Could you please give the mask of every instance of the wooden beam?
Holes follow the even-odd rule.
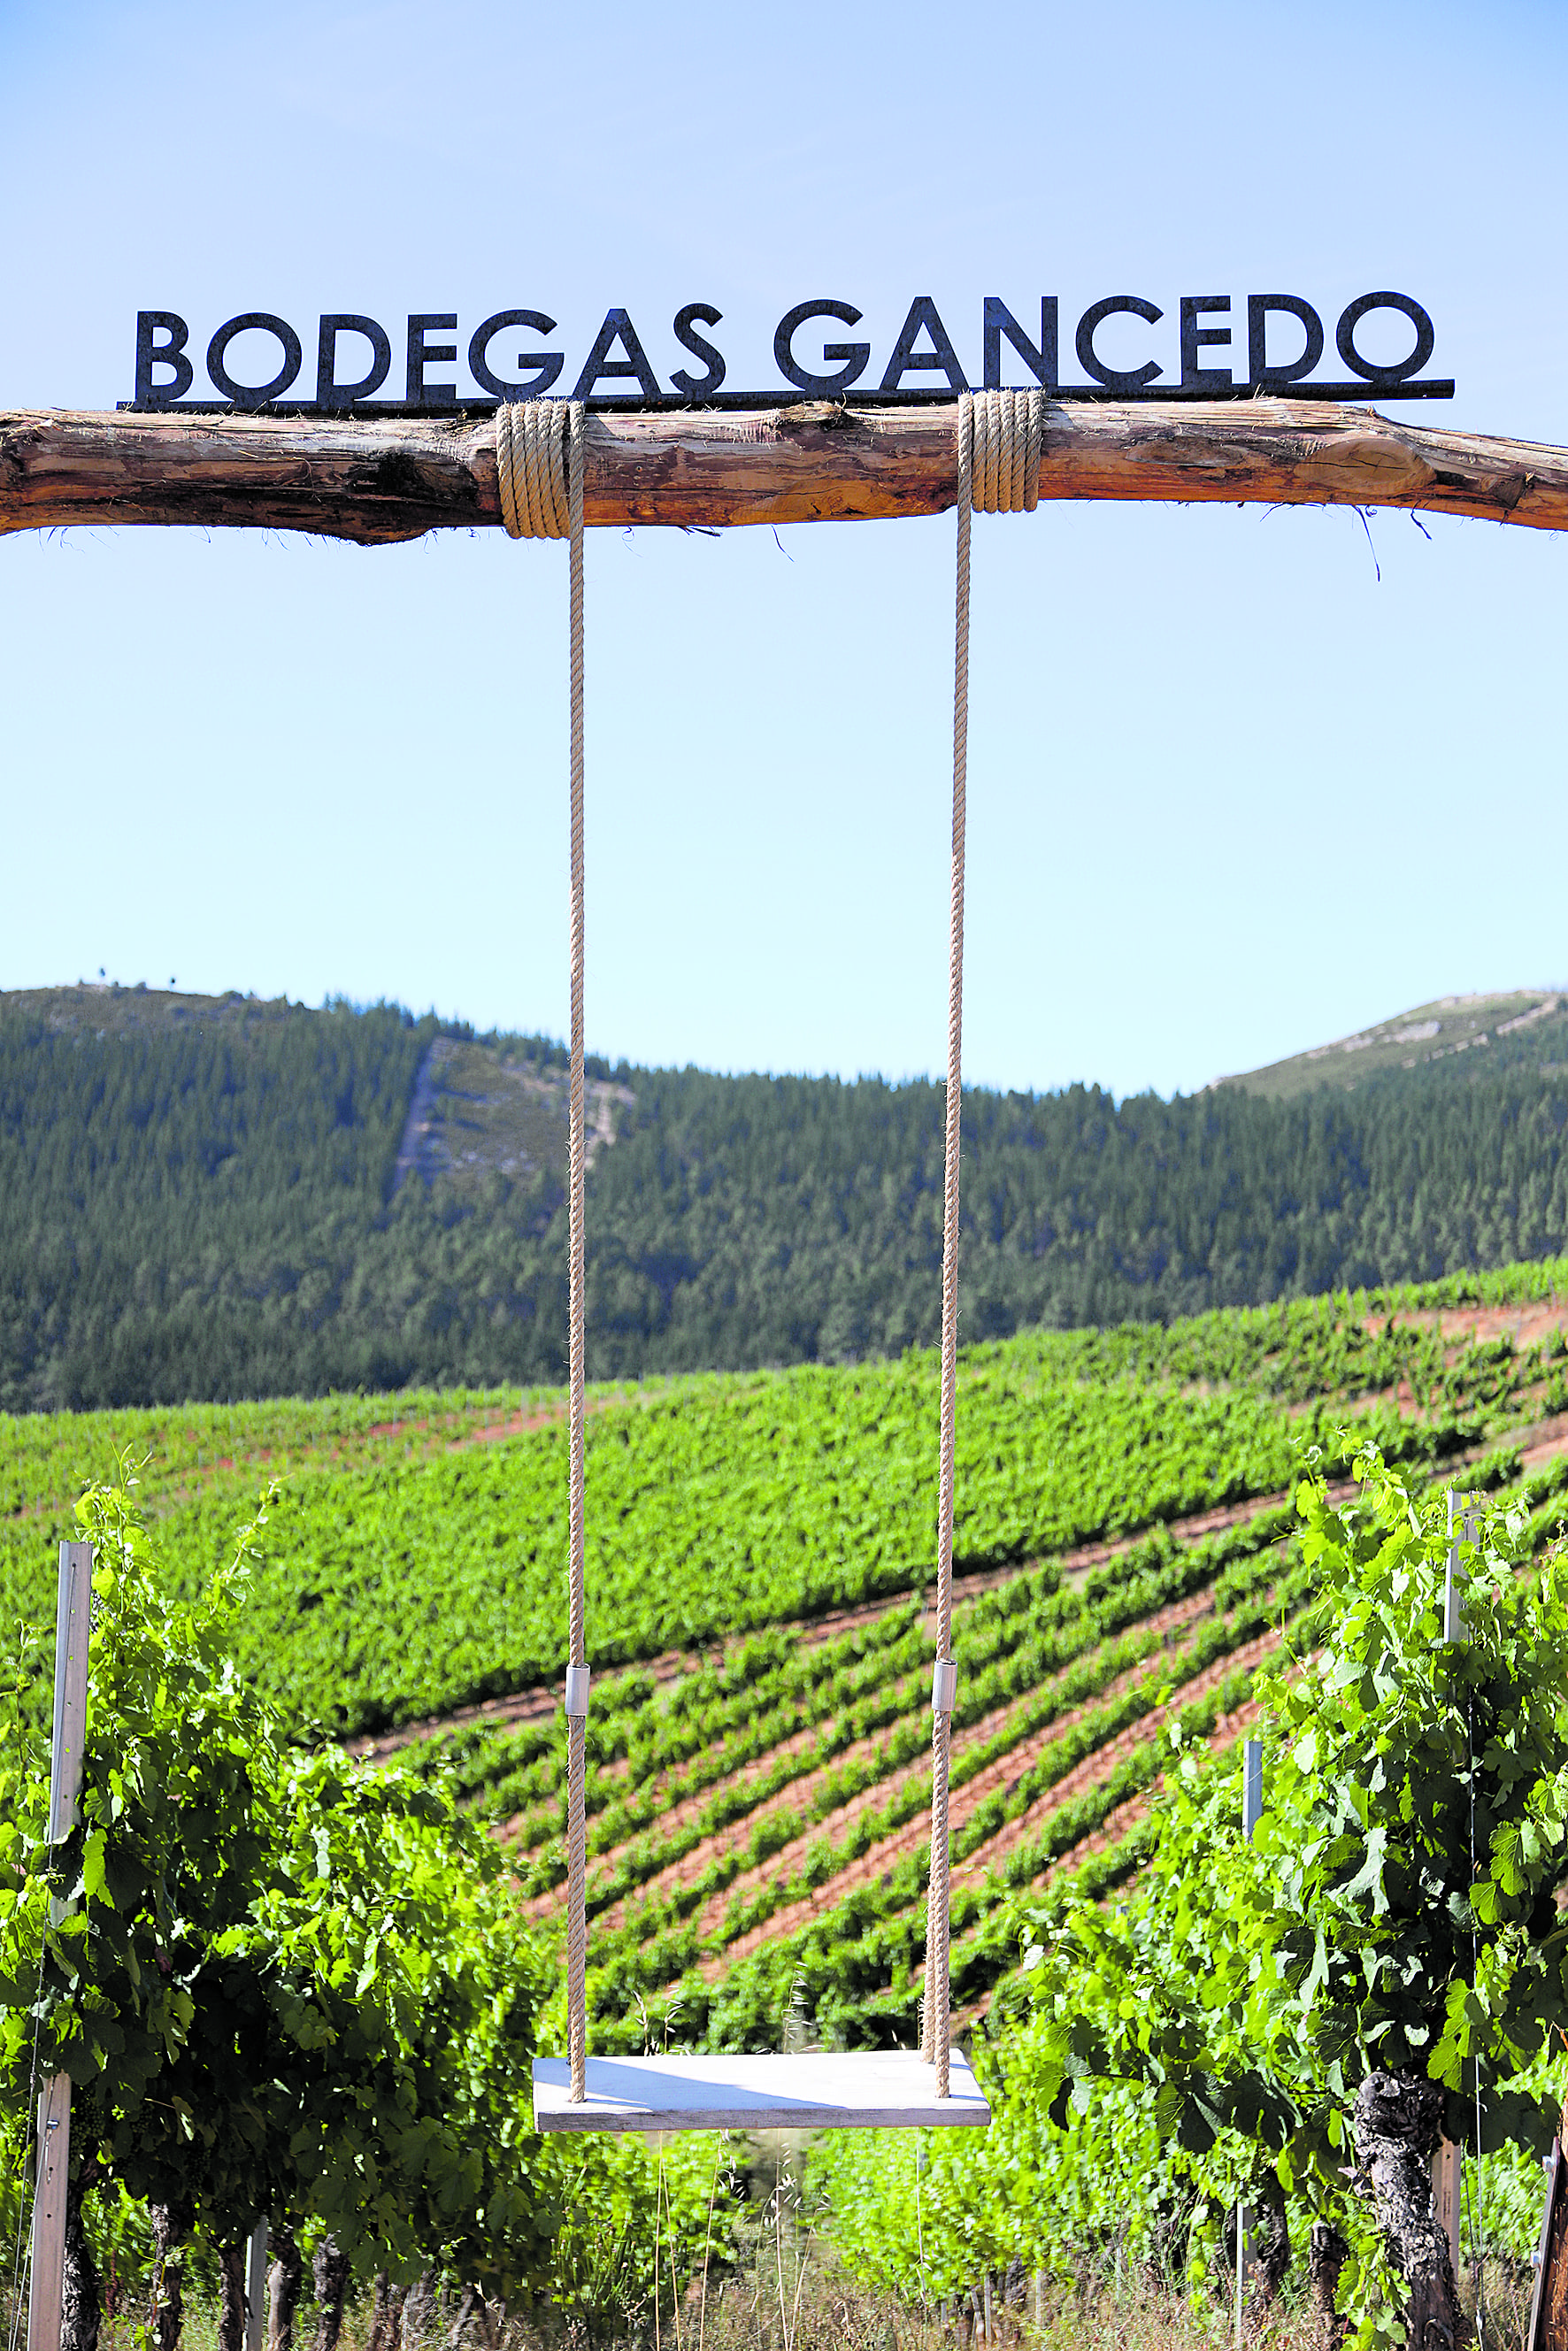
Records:
[[[290,528],[374,545],[408,539],[434,528],[500,525],[491,420],[91,413],[0,413],[0,531],[107,523]],[[1568,528],[1568,450],[1390,421],[1371,411],[1321,402],[1261,399],[1241,402],[1128,406],[1053,403],[1049,411],[1040,480],[1041,499],[1382,506],[1451,513],[1550,529]],[[587,424],[586,519],[590,526],[662,525],[693,528],[936,514],[954,504],[956,405],[852,409],[821,402],[758,411],[591,414]]]

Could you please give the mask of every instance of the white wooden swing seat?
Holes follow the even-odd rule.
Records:
[[[571,2099],[569,2059],[538,2058],[533,2066],[535,2126],[542,2132],[793,2131],[859,2127],[985,2126],[990,2120],[989,2107],[966,2059],[956,2050],[949,2054],[949,2095],[938,2097],[935,2068],[914,2052],[810,2053],[743,2056],[587,2057],[585,2097]]]

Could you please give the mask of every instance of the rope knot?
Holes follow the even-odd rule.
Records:
[[[575,452],[580,450],[582,403],[553,400],[501,402],[496,416],[496,453],[502,519],[510,538],[567,538],[570,529],[569,439]]]
[[[1047,395],[1042,392],[991,391],[963,394],[961,405],[969,409],[973,434],[972,500],[974,510],[988,513],[1033,512],[1037,506]]]

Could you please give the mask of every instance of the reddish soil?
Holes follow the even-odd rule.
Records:
[[[1189,1703],[1276,1649],[1281,1635],[1272,1628],[1185,1685],[1166,1708],[1151,1713],[1077,1765],[1065,1778],[966,1859],[955,1876],[971,1884],[1031,1835],[1052,1809],[1103,1784],[1128,1755],[1161,1734],[1173,1708]],[[767,1942],[786,1938],[918,1850],[928,1833],[923,1805],[918,1814],[800,1900],[791,1901],[701,1963],[710,1981]],[[831,1771],[862,1761],[886,1743],[881,1733],[801,1777],[605,1911],[595,1924],[612,1928],[635,1920],[639,1907],[698,1881],[714,1856],[749,1838],[759,1819],[807,1810]],[[923,1763],[883,1778],[706,1902],[695,1921],[699,1936],[718,1935],[732,1904],[791,1883],[813,1845],[845,1831],[902,1785],[929,1777]],[[1085,1708],[1060,1719],[991,1764],[954,1795],[949,1816],[956,1830],[993,1794],[1016,1784],[1050,1745],[1082,1720]],[[1524,1315],[1471,1309],[1442,1320],[1457,1337],[1487,1336],[1525,1323],[1521,1344],[1568,1322],[1568,1305]],[[1154,1802],[1158,1781],[1118,1806],[1101,1827],[1050,1865],[1043,1877],[1077,1866],[1125,1834]],[[1288,1499],[1282,1493],[1218,1507],[1170,1523],[1177,1540],[1193,1541],[1236,1524]],[[907,1601],[904,1594],[828,1614],[793,1628],[801,1644],[814,1644],[870,1623]],[[1568,1448],[1567,1412],[1525,1425],[1513,1433],[1528,1471]],[[1141,1538],[1136,1535],[1078,1546],[1061,1560],[1069,1579],[1125,1552]],[[536,1692],[471,1712],[514,1718],[555,1710],[555,1693]],[[1199,1593],[1151,1619],[1152,1629],[1174,1630],[1197,1620],[1213,1604]],[[745,1768],[746,1782],[760,1781],[784,1752],[808,1753],[818,1734],[812,1727]],[[955,1596],[960,1605],[1020,1571],[1008,1568],[958,1579]],[[700,1653],[669,1652],[651,1664],[655,1678],[665,1681],[704,1661]],[[1218,1748],[1242,1733],[1257,1715],[1249,1705],[1223,1719],[1207,1743]],[[712,1796],[711,1789],[680,1800],[657,1825],[691,1822]],[[1003,1728],[1022,1702],[997,1709],[965,1737],[982,1740]],[[552,1894],[529,1903],[530,1914],[542,1921],[559,1913],[560,1896]],[[1120,1678],[1092,1702],[1098,1707],[1147,1668],[1146,1663]]]
[[[1549,1417],[1516,1433],[1521,1446],[1521,1461],[1523,1472],[1527,1474],[1556,1458],[1568,1444],[1568,1414],[1560,1414]]]
[[[187,1464],[179,1485],[159,1489],[154,1500],[159,1509],[178,1507],[191,1499],[214,1475],[232,1471],[238,1466],[266,1473],[277,1457],[273,1447],[262,1447],[244,1455],[237,1465],[234,1457],[214,1454],[199,1466]],[[444,1450],[454,1453],[535,1430],[561,1419],[565,1410],[564,1402],[527,1416],[520,1414],[444,1438]],[[442,1443],[443,1431],[426,1417],[374,1424],[358,1434],[361,1439],[386,1439],[418,1434],[434,1438],[427,1452],[435,1450]],[[318,1441],[296,1441],[284,1450],[298,1464],[324,1459],[340,1463],[343,1454],[342,1437],[329,1432]],[[17,1519],[56,1514],[65,1506],[58,1498],[28,1504],[7,1516]],[[587,1408],[591,1413],[603,1410],[612,1399],[590,1399]]]
[[[634,1907],[691,1879],[687,1861],[675,1862],[639,1885],[632,1895],[594,1914],[596,1926],[614,1927],[623,1923],[629,1901]],[[823,1726],[815,1724],[806,1726],[723,1783],[745,1788],[763,1779],[775,1766],[780,1755],[800,1754],[814,1745]],[[735,1824],[727,1835],[735,1838],[747,1833],[757,1819],[767,1817],[784,1802],[794,1804],[803,1800],[804,1792],[824,1776],[819,1771],[796,1782]],[[658,1833],[675,1832],[696,1818],[716,1792],[717,1782],[674,1804],[657,1817]],[[622,1847],[612,1847],[588,1882],[588,1896],[591,1906],[596,1885],[612,1871]],[[845,1750],[837,1761],[841,1765],[853,1757],[873,1750],[888,1734],[884,1731]],[[544,1915],[557,1899],[554,1890],[530,1900],[525,1907],[529,1917]],[[726,1836],[701,1848],[706,1853],[727,1850]]]
[[[1051,1865],[1042,1882],[1047,1882],[1060,1871],[1071,1871],[1094,1855],[1116,1844],[1146,1814],[1165,1783],[1163,1775],[1112,1811],[1099,1829],[1080,1841]],[[1261,1708],[1250,1702],[1218,1719],[1215,1730],[1204,1743],[1211,1752],[1218,1752],[1249,1731],[1259,1719]]]
[[[564,1397],[528,1416],[518,1411],[503,1419],[465,1431],[461,1436],[447,1438],[446,1450],[457,1451],[533,1432],[563,1420],[568,1407]],[[430,1434],[434,1424],[427,1417],[372,1425],[363,1434],[368,1437],[384,1438],[407,1434]],[[587,1398],[584,1410],[590,1415],[600,1413],[624,1400],[619,1397]]]
[[[1146,1815],[1164,1786],[1163,1774],[1113,1810],[1095,1832],[1081,1840],[1049,1866],[1039,1882],[1044,1886],[1062,1871],[1072,1872],[1094,1855],[1115,1844]],[[1210,1753],[1218,1753],[1251,1729],[1261,1712],[1258,1706],[1250,1703],[1218,1718],[1214,1731],[1204,1743]],[[965,2029],[983,2014],[988,2003],[985,2000],[954,2014],[954,2032]],[[915,1987],[924,1986],[924,1963],[912,1971]]]
[[[617,1928],[643,1905],[696,1881],[714,1856],[748,1841],[759,1823],[784,1813],[805,1813],[831,1775],[860,1765],[884,1750],[891,1733],[885,1729],[841,1750],[831,1762],[797,1779],[722,1833],[637,1886],[632,1893],[599,1915],[596,1924]],[[795,1861],[815,1839],[853,1821],[869,1807],[880,1805],[901,1781],[925,1775],[925,1764],[877,1782],[711,1898],[699,1921],[704,1933],[716,1930],[731,1900],[750,1896],[769,1881],[791,1876]],[[1092,1708],[1103,1705],[1150,1668],[1150,1659],[1116,1677],[1090,1704],[1057,1718],[1043,1737],[1046,1743],[1071,1731]],[[1176,1603],[1147,1620],[1151,1632],[1161,1633],[1184,1627],[1212,1610],[1212,1594],[1203,1592]],[[1040,1693],[1036,1691],[998,1708],[965,1729],[964,1739],[978,1742],[989,1739]],[[747,1769],[747,1778],[755,1781],[771,1769],[779,1753],[801,1751],[814,1743],[821,1726],[803,1730]],[[712,1796],[709,1789],[660,1817],[661,1830],[695,1818]],[[554,1899],[553,1894],[528,1906],[533,1916],[542,1914]]]
[[[976,1850],[953,1873],[955,1883],[980,1876],[1019,1843],[1027,1841],[1033,1828],[1056,1806],[1098,1786],[1138,1747],[1159,1736],[1174,1714],[1207,1693],[1234,1673],[1255,1666],[1280,1646],[1281,1633],[1273,1627],[1218,1661],[1174,1694],[1169,1703],[1133,1724],[1090,1757],[1027,1811]]]
[[[1568,1327],[1568,1301],[1553,1298],[1517,1306],[1474,1306],[1396,1314],[1395,1326],[1431,1331],[1450,1343],[1450,1361],[1466,1346],[1508,1334],[1520,1352]],[[1383,1328],[1386,1317],[1369,1317],[1365,1327],[1372,1332]]]
[[[436,1731],[478,1720],[510,1725],[549,1717],[559,1708],[559,1697],[555,1686],[547,1686],[416,1720],[394,1729],[349,1742],[349,1750],[359,1755],[385,1755]],[[810,1647],[876,1622],[894,1609],[907,1605],[914,1594],[907,1590],[786,1625],[800,1647]],[[1209,1509],[1166,1522],[1177,1541],[1190,1541],[1227,1529],[1290,1499],[1283,1491]],[[1134,1533],[1079,1545],[1058,1555],[1064,1581],[1071,1582],[1133,1549],[1154,1530],[1146,1526]],[[662,1652],[637,1667],[660,1684],[669,1683],[712,1662],[713,1651],[685,1649]],[[954,1576],[955,1608],[1041,1563],[1032,1559],[1018,1564]],[[930,1591],[924,1622],[928,1631],[934,1624],[935,1595]],[[620,1776],[625,1766],[604,1766],[602,1776]]]
[[[831,1771],[862,1762],[886,1743],[880,1733],[795,1780],[735,1823],[652,1877],[602,1914],[598,1923],[613,1929],[643,1907],[699,1880],[714,1857],[750,1836],[758,1822],[783,1813],[806,1813]],[[707,1973],[718,1973],[758,1945],[825,1909],[917,1847],[926,1830],[922,1817],[847,1865],[805,1900],[790,1905],[708,1962]],[[811,1846],[825,1835],[841,1833],[915,1772],[884,1778],[708,1901],[695,1923],[703,1935],[719,1932],[731,1902],[755,1896],[766,1884],[789,1883]],[[1025,1816],[1009,1823],[963,1865],[963,1876],[976,1877],[1029,1835],[1046,1810],[1103,1782],[1128,1752],[1162,1729],[1164,1715],[1149,1717],[1083,1762]],[[1057,1721],[957,1792],[952,1814],[956,1826],[997,1787],[1014,1784],[1044,1748],[1082,1719],[1082,1709]],[[1281,1493],[1214,1508],[1172,1523],[1172,1534],[1189,1541],[1229,1527],[1287,1499]],[[813,1645],[876,1620],[906,1599],[901,1596],[833,1612],[793,1628],[800,1642]],[[520,1720],[554,1714],[559,1703],[555,1690],[538,1690],[465,1711],[453,1719]],[[1526,1469],[1553,1458],[1568,1444],[1568,1413],[1521,1429]],[[1124,1832],[1152,1799],[1145,1792],[1053,1868],[1073,1865]],[[1176,1702],[1185,1702],[1277,1646],[1272,1632],[1187,1686]],[[1069,1579],[1126,1552],[1139,1536],[1081,1545],[1061,1559]],[[745,1768],[744,1782],[758,1782],[774,1769],[780,1753],[808,1754],[819,1731],[810,1726]],[[654,1680],[667,1682],[706,1662],[702,1652],[670,1651],[650,1662]],[[1207,1613],[1210,1600],[1200,1593],[1155,1617],[1154,1628],[1176,1630]],[[960,1606],[1019,1571],[1009,1568],[958,1579],[956,1598]],[[659,1828],[690,1823],[714,1792],[709,1788],[680,1800],[659,1822]],[[1014,1708],[1003,1708],[966,1735],[983,1740],[1003,1727]],[[558,1893],[532,1899],[528,1913],[542,1921],[559,1909]],[[400,1744],[432,1725],[412,1727],[383,1744]],[[1094,1701],[1099,1705],[1134,1677],[1129,1673]],[[620,1779],[628,1766],[608,1766],[608,1776]],[[600,1873],[614,1868],[613,1853],[600,1863]]]
[[[885,1838],[802,1899],[785,1906],[703,1963],[702,1972],[712,1980],[767,1941],[782,1939],[839,1903],[856,1887],[880,1878],[927,1840],[930,1826],[923,1814]],[[1159,1735],[1171,1708],[1157,1708],[1083,1761],[1023,1814],[986,1844],[958,1875],[967,1876],[1027,1835],[1030,1823],[1061,1802],[1097,1786],[1138,1745]],[[1066,1727],[1056,1723],[991,1765],[955,1793],[948,1811],[951,1828],[956,1833],[988,1797],[1015,1783]],[[1279,1634],[1272,1630],[1192,1679],[1171,1701],[1171,1707],[1189,1703],[1278,1645]],[[813,1840],[807,1836],[773,1860],[771,1870],[787,1879]],[[841,1819],[852,1819],[854,1808],[846,1808]]]

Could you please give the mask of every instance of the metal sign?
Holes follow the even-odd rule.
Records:
[[[1177,375],[1152,357],[1117,368],[1102,352],[1108,321],[1129,319],[1151,329],[1167,314],[1141,295],[1113,294],[1090,304],[1070,331],[1079,379],[1062,380],[1060,298],[1040,297],[1039,325],[995,295],[984,297],[977,340],[962,357],[931,296],[915,296],[883,356],[872,340],[845,337],[863,320],[853,303],[831,297],[797,302],[778,321],[771,342],[781,387],[758,392],[726,392],[727,361],[709,331],[723,324],[723,313],[709,301],[688,301],[674,313],[669,334],[687,360],[661,378],[627,309],[611,307],[577,369],[569,397],[600,408],[782,405],[803,398],[890,402],[950,400],[962,391],[1017,384],[1070,401],[1225,400],[1279,394],[1323,399],[1452,398],[1454,380],[1423,376],[1437,341],[1431,316],[1413,297],[1388,289],[1363,294],[1343,306],[1333,332],[1346,380],[1317,379],[1329,332],[1321,310],[1296,294],[1183,295],[1177,298]],[[300,392],[307,338],[280,315],[250,309],[224,319],[202,349],[185,319],[169,308],[138,312],[133,411],[423,413],[486,410],[502,401],[544,396],[567,377],[571,353],[547,346],[557,322],[543,310],[517,308],[494,311],[465,335],[456,311],[412,313],[396,322],[402,397],[384,393],[393,375],[394,331],[366,313],[325,313],[314,322],[314,394]],[[1362,348],[1363,323],[1378,311],[1402,319],[1411,340],[1403,359],[1374,361]],[[215,399],[194,396],[198,357]],[[461,351],[472,387],[456,380]],[[245,340],[247,366],[233,348]]]

